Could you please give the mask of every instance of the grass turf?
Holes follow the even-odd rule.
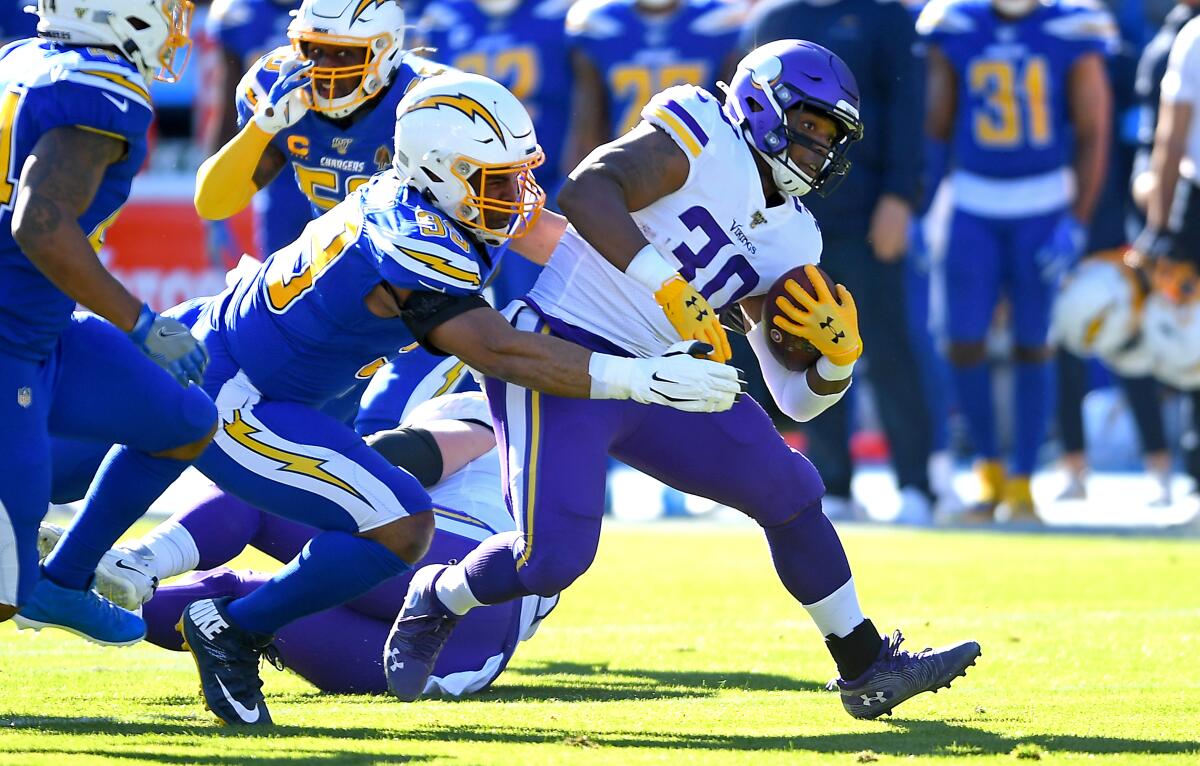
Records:
[[[0,764],[105,762],[167,764],[558,763],[852,764],[857,763],[1200,763],[1200,543],[1181,540],[850,529],[844,534],[866,611],[881,629],[901,626],[912,650],[970,637],[982,642],[984,657],[950,690],[909,700],[890,719],[863,723],[845,716],[835,695],[821,689],[833,670],[816,631],[775,580],[762,536],[745,526],[667,525],[609,528],[595,567],[569,593],[492,689],[466,702],[395,703],[384,698],[323,696],[295,675],[263,671],[275,727],[247,733],[221,727],[201,708],[191,658],[144,645],[122,650],[98,648],[61,632],[18,633],[7,623],[0,629]]]

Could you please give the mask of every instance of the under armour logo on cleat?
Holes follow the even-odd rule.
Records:
[[[192,604],[188,615],[204,637],[211,640],[219,633],[229,627],[227,622],[222,618],[215,605],[210,599]]]
[[[399,650],[395,648],[392,648],[389,653],[390,662],[389,669],[391,671],[396,671],[404,668],[404,663],[397,660],[399,654]]]
[[[884,702],[886,699],[885,694],[881,691],[876,691],[869,695],[867,694],[860,695],[864,705],[869,706],[876,702]]]

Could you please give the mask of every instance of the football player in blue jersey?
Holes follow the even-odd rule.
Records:
[[[420,24],[424,43],[434,49],[431,56],[442,64],[494,78],[515,94],[531,113],[540,142],[551,163],[539,171],[539,181],[552,200],[563,178],[561,163],[568,124],[572,83],[565,25],[570,0],[436,0],[428,5]],[[496,304],[502,306],[527,293],[537,276],[538,268],[526,259],[507,260],[492,286]]]
[[[105,644],[131,644],[145,635],[143,621],[89,591],[96,563],[118,537],[209,443],[217,421],[211,399],[189,381],[199,381],[208,361],[204,350],[178,321],[158,316],[104,269],[97,255],[106,231],[120,211],[147,150],[146,133],[154,114],[147,89],[150,79],[174,81],[183,65],[175,57],[187,49],[192,4],[186,0],[111,0],[101,3],[47,0],[39,5],[38,37],[17,41],[0,50],[0,391],[0,588],[0,620],[14,617],[23,628],[61,627]],[[105,476],[94,482],[84,510],[39,574],[36,546],[37,528],[50,498],[50,434],[118,443],[105,460]],[[72,314],[77,303],[99,314]]]
[[[543,160],[530,117],[518,100],[498,84],[482,76],[450,71],[415,84],[398,106],[392,167],[372,178],[307,227],[301,239],[235,279],[224,293],[206,301],[191,331],[204,342],[213,359],[202,384],[216,401],[221,427],[196,466],[223,489],[257,507],[322,530],[288,566],[254,592],[234,600],[201,600],[187,608],[180,627],[199,667],[206,703],[224,721],[235,724],[270,723],[256,666],[277,630],[301,617],[338,605],[405,571],[425,553],[435,526],[429,498],[415,477],[394,467],[343,423],[318,409],[415,341],[438,353],[454,354],[475,369],[567,397],[626,398],[693,411],[727,410],[741,388],[734,368],[687,355],[693,345],[686,342],[671,355],[638,360],[593,353],[560,339],[517,331],[479,296],[508,248],[544,262],[567,226],[560,217],[542,213],[544,195],[531,173]]]
[[[628,132],[640,122],[642,109],[656,93],[675,85],[688,84],[711,88],[719,78],[727,79],[738,59],[737,40],[746,11],[745,5],[735,0],[585,0],[572,6],[566,25],[574,44],[571,53],[576,84],[572,104],[571,138],[568,146],[567,167],[573,167],[596,147]]]
[[[1029,484],[1049,413],[1052,371],[1047,340],[1051,306],[1061,276],[1082,254],[1087,229],[1102,186],[1109,149],[1111,97],[1103,58],[1117,37],[1110,14],[1089,0],[938,0],[927,5],[918,21],[918,30],[929,42],[928,132],[949,157],[953,170],[949,178],[954,210],[950,226],[945,267],[950,362],[957,395],[978,455],[983,495],[971,520],[991,520],[1000,503],[1009,519],[1037,522]],[[1008,479],[1000,460],[985,339],[1002,292],[1008,298],[1014,343],[1016,420]]]
[[[237,134],[239,127],[235,98],[241,77],[265,54],[288,43],[287,28],[301,0],[217,0],[211,7],[206,20],[205,32],[220,47],[213,61],[216,96],[211,99],[213,125],[205,137],[205,148],[210,156]],[[280,174],[253,199],[256,255],[261,258],[295,240],[310,218],[305,200],[291,174]],[[236,261],[241,252],[227,222],[213,221],[207,226],[214,263],[230,264]]]

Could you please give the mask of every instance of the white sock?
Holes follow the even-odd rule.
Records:
[[[834,635],[838,637],[846,637],[865,619],[860,607],[852,576],[847,582],[828,596],[813,604],[804,605],[820,632],[822,636]]]
[[[448,610],[457,615],[464,615],[473,608],[483,605],[472,592],[467,581],[465,568],[460,564],[447,567],[438,578],[435,584],[435,592],[440,601]]]
[[[200,555],[194,539],[184,526],[173,520],[167,520],[156,527],[138,543],[151,553],[153,565],[160,580],[179,575],[196,569],[200,561]]]

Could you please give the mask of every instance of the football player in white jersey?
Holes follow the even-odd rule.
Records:
[[[817,223],[797,198],[812,191],[825,194],[847,170],[846,150],[861,134],[855,77],[835,54],[812,43],[788,39],[761,47],[741,61],[723,100],[693,85],[671,88],[651,99],[634,131],[594,152],[572,174],[558,201],[571,224],[529,296],[511,309],[516,327],[558,335],[590,348],[637,358],[659,353],[681,337],[707,339],[727,359],[729,346],[714,311],[738,303],[752,323],[762,314],[763,294],[790,268],[818,261],[822,244]],[[720,414],[690,415],[623,402],[567,400],[489,379],[484,382],[502,443],[507,497],[522,530],[486,540],[459,564],[426,566],[413,577],[405,605],[389,637],[388,685],[396,696],[412,701],[421,693],[442,643],[469,609],[528,595],[558,593],[588,569],[596,552],[604,506],[605,468],[609,454],[679,489],[739,509],[762,525],[782,584],[811,615],[837,664],[843,705],[856,718],[876,718],[915,694],[947,686],[981,654],[975,641],[915,654],[900,650],[901,634],[883,638],[860,610],[850,569],[837,534],[820,509],[824,484],[809,461],[786,445],[758,404],[747,397]],[[798,420],[810,420],[842,396],[861,348],[854,302],[844,286],[831,292],[818,277],[816,298],[791,281],[773,328],[810,340],[824,356],[806,372],[791,373],[769,355],[763,330],[755,325],[749,336],[780,409]]]

